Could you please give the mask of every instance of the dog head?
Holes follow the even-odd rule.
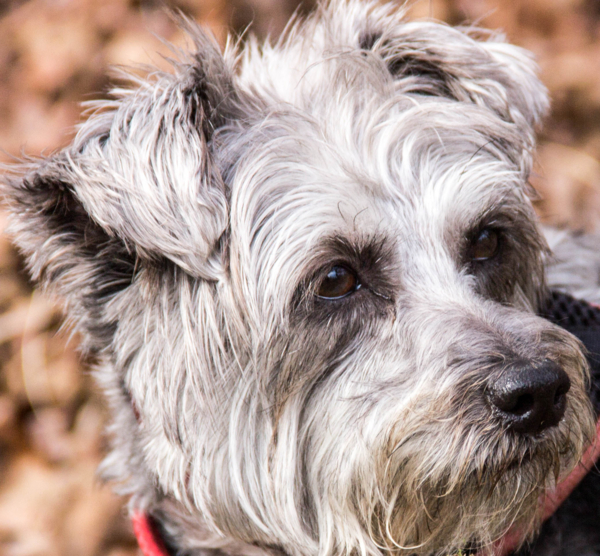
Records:
[[[514,523],[533,531],[539,495],[576,462],[594,425],[585,391],[586,365],[577,340],[534,314],[544,290],[544,246],[528,196],[535,128],[548,104],[529,54],[479,30],[458,30],[433,22],[408,22],[392,8],[355,0],[333,3],[305,23],[294,25],[277,45],[258,45],[253,39],[222,54],[200,31],[191,28],[196,50],[174,64],[174,74],[159,74],[101,104],[80,129],[72,145],[48,159],[28,163],[6,181],[5,192],[13,214],[12,231],[36,281],[65,299],[69,317],[83,334],[83,346],[98,358],[96,374],[113,409],[113,446],[104,466],[106,475],[120,481],[122,491],[133,495],[133,505],[159,513],[183,550],[201,547],[300,554],[377,554],[384,550],[437,555],[492,542]]]

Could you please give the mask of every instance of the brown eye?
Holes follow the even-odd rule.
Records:
[[[319,298],[330,299],[338,299],[350,295],[361,287],[355,272],[345,266],[337,265],[331,268],[320,284],[317,294]]]
[[[499,246],[499,232],[490,228],[483,228],[473,240],[470,246],[469,253],[469,259],[472,261],[479,262],[488,260],[492,258],[497,254]]]

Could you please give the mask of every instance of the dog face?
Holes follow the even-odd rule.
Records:
[[[105,476],[119,480],[135,505],[159,515],[182,549],[217,548],[230,552],[282,551],[291,554],[378,554],[385,550],[414,554],[446,554],[491,543],[516,522],[526,535],[535,529],[538,496],[577,461],[594,426],[585,388],[587,368],[577,340],[534,314],[544,291],[544,247],[527,194],[535,127],[548,102],[527,54],[492,37],[480,43],[471,34],[428,22],[408,23],[392,8],[353,0],[326,7],[274,46],[248,45],[221,53],[195,29],[196,52],[176,64],[174,75],[158,75],[98,106],[69,148],[44,161],[30,163],[4,187],[13,212],[12,230],[35,279],[66,299],[68,313],[99,362],[96,374],[113,408],[113,448],[105,463]]]

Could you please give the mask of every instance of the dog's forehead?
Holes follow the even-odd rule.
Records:
[[[524,138],[509,114],[507,81],[495,57],[493,45],[480,43],[458,30],[431,22],[407,22],[401,11],[354,1],[337,14],[326,10],[322,19],[311,20],[274,46],[250,42],[245,51],[237,81],[243,92],[260,99],[261,114],[249,116],[255,122],[245,130],[244,147],[232,186],[232,232],[250,242],[262,236],[271,249],[277,238],[301,237],[310,246],[332,230],[352,230],[355,226],[396,228],[423,220],[442,231],[447,225],[445,215],[457,217],[457,226],[514,193],[522,199]],[[448,72],[470,91],[455,94],[444,88],[444,72]],[[504,97],[503,107],[486,105],[485,95]],[[472,69],[462,65],[466,58],[472,61]],[[515,51],[511,55],[527,58]]]
[[[513,160],[494,144],[495,140],[473,125],[473,111],[469,108],[449,115],[446,103],[432,102],[404,109],[401,103],[384,103],[360,114],[343,119],[336,113],[328,119],[317,119],[309,111],[290,109],[270,116],[255,126],[232,183],[232,225],[242,227],[245,238],[267,229],[270,235],[279,228],[294,229],[306,239],[330,228],[353,229],[358,226],[375,227],[384,223],[406,228],[423,220],[444,229],[448,217],[456,216],[466,221],[491,208],[513,200],[523,201],[523,175]]]
[[[440,260],[455,268],[447,254],[457,242],[449,238],[463,237],[482,215],[508,204],[524,201],[522,177],[514,162],[492,143],[490,138],[473,124],[473,111],[468,107],[449,116],[446,102],[414,105],[384,101],[370,113],[355,114],[352,118],[317,119],[309,111],[290,108],[271,115],[248,132],[252,137],[232,182],[231,232],[233,257],[243,256],[243,273],[259,276],[258,291],[280,292],[285,286],[290,294],[298,281],[306,277],[311,262],[331,237],[340,237],[359,244],[367,238],[388,244],[400,258],[413,258],[424,245],[434,245],[428,257],[439,251]]]

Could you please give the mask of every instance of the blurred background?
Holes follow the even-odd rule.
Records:
[[[60,331],[61,311],[31,287],[22,269],[22,262],[4,235],[0,235],[0,556],[132,556],[138,553],[123,507],[125,503],[97,480],[95,473],[104,449],[103,424],[106,415],[103,403],[77,353],[77,337],[69,331]],[[166,13],[165,7],[179,9],[209,28],[221,44],[229,33],[239,33],[248,28],[261,37],[277,37],[293,11],[308,12],[315,1],[277,0],[0,0],[0,162],[8,163],[21,153],[32,155],[48,154],[68,143],[81,116],[80,102],[104,97],[115,79],[110,77],[112,65],[149,64],[169,68],[162,55],[170,55],[163,39],[183,47],[185,39]],[[453,24],[472,23],[503,31],[510,41],[534,51],[552,98],[552,112],[543,133],[533,182],[541,194],[536,206],[545,221],[575,229],[592,230],[600,212],[600,0],[420,0],[407,5],[411,16],[441,19]],[[5,228],[5,217],[0,210],[0,232]]]

